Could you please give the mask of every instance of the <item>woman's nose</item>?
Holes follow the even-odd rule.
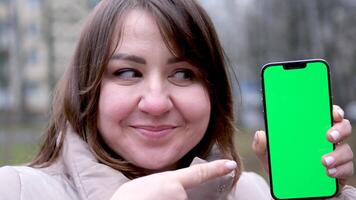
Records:
[[[148,114],[155,116],[159,116],[164,114],[168,112],[173,106],[173,104],[170,96],[168,91],[162,85],[154,84],[149,87],[145,88],[145,91],[141,91],[143,94],[139,102],[138,107],[139,110]]]

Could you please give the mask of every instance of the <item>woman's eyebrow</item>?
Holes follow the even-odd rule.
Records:
[[[125,60],[135,62],[139,64],[146,64],[146,60],[144,58],[134,55],[127,54],[123,53],[116,53],[118,54],[114,54],[111,58],[112,59]]]
[[[125,60],[135,62],[141,64],[146,64],[146,60],[144,58],[134,55],[122,53],[116,53],[110,58],[112,59]],[[177,57],[172,57],[167,60],[167,64],[172,64],[184,61],[184,59]]]
[[[167,64],[172,64],[184,61],[184,59],[177,57],[171,57],[173,58],[169,58],[167,62]]]

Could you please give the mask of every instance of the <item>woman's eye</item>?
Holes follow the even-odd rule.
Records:
[[[120,69],[116,71],[112,74],[116,77],[123,79],[133,79],[142,77],[142,75],[139,71],[132,69]]]
[[[169,75],[169,80],[173,83],[177,85],[183,85],[181,86],[189,85],[195,79],[195,75],[193,71],[189,69],[178,69],[180,70],[176,70],[170,77]]]
[[[191,70],[185,69],[183,70],[178,70],[174,73],[172,77],[177,79],[184,80],[192,80],[194,78],[194,74]]]

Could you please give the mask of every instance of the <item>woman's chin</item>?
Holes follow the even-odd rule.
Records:
[[[157,161],[150,160],[152,161],[142,163],[137,165],[138,166],[145,169],[145,172],[146,170],[148,174],[156,173],[165,171],[174,170],[176,169],[176,163],[172,164],[171,162]]]

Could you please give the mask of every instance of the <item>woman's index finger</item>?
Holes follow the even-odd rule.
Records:
[[[227,174],[232,172],[237,166],[236,162],[235,161],[225,160],[218,160],[210,162],[207,163],[194,165],[186,168],[170,172],[173,179],[174,179],[180,183],[184,188],[184,189],[188,189],[199,185],[207,181]]]

